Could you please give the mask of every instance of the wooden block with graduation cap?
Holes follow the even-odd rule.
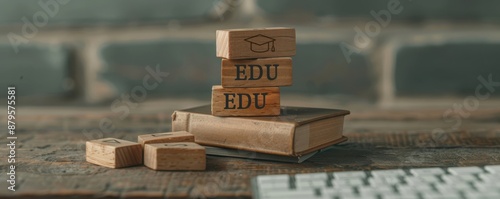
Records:
[[[248,59],[255,58],[278,57],[289,57],[294,56],[296,51],[295,34],[295,29],[291,28],[263,28],[261,29],[241,29],[221,30],[217,30],[216,35],[217,57],[220,57],[228,59]]]

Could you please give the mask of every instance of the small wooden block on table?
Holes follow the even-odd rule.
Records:
[[[217,85],[212,87],[211,113],[215,116],[273,116],[280,115],[280,94],[279,87],[269,87],[247,88],[225,88],[219,85]]]
[[[144,165],[152,169],[157,170],[205,170],[206,166],[206,159],[205,148],[195,143],[191,142],[177,142],[175,143],[166,143],[146,144],[144,150]]]
[[[291,28],[264,28],[260,29],[243,29],[221,30],[216,30],[216,43],[217,57],[220,57],[230,59],[245,59],[254,58],[277,57],[289,57],[294,56],[296,52],[295,29]]]
[[[282,57],[278,58],[272,58],[250,59],[239,60],[231,59],[222,59],[221,74],[222,78],[221,81],[223,87],[263,87],[284,86],[288,86],[292,85],[292,59],[288,57]]]
[[[139,135],[138,138],[138,142],[144,147],[145,144],[160,143],[182,142],[194,142],[194,135],[185,131],[179,131],[175,132],[171,132],[159,133],[151,134]]]
[[[119,139],[111,138],[100,139],[86,142],[86,161],[95,164],[111,168],[120,168],[130,166],[142,165],[143,150],[141,145],[137,143]]]

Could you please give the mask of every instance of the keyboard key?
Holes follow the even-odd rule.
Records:
[[[486,182],[495,182],[499,180],[500,178],[500,173],[483,173],[478,175],[481,180],[481,181]]]
[[[393,187],[389,186],[379,186],[377,187],[359,187],[358,190],[360,194],[361,195],[365,196],[368,195],[385,194],[389,194],[396,193],[395,189]]]
[[[500,192],[496,191],[487,191],[485,192],[465,192],[464,194],[465,198],[483,199],[496,199],[500,198]]]
[[[414,185],[397,185],[396,188],[400,194],[411,193],[417,193],[430,192],[434,192],[434,190],[432,186],[428,184],[416,184]]]
[[[307,173],[305,174],[296,174],[295,177],[296,181],[306,180],[317,179],[324,180],[325,182],[328,178],[328,177],[327,173]]]
[[[324,199],[328,199],[337,198],[344,196],[353,198],[358,197],[359,197],[359,194],[358,194],[351,188],[337,189],[333,189],[329,187],[328,188],[320,189],[319,190],[319,191]]]
[[[371,171],[372,176],[375,177],[381,177],[398,176],[405,176],[406,174],[406,172],[404,170],[400,169],[396,169],[392,170],[393,169],[389,170],[377,170]]]
[[[304,189],[302,190],[276,190],[264,192],[262,192],[262,198],[285,198],[283,199],[292,198],[314,198],[316,197],[314,189]]]
[[[490,166],[485,166],[485,170],[489,171],[487,172],[493,173],[500,174],[500,165],[488,165]]]
[[[476,176],[468,174],[464,174],[466,175],[443,175],[442,178],[446,183],[451,184],[458,182],[474,182],[478,181],[478,178]]]
[[[404,178],[407,184],[415,185],[424,184],[435,183],[439,183],[442,181],[436,176],[420,176],[416,177],[408,177]]]
[[[345,199],[362,199],[362,197],[360,195],[356,194],[340,194],[342,195],[337,195],[333,196],[334,198]]]
[[[459,192],[451,192],[445,193],[429,192],[425,192],[427,193],[422,193],[422,198],[425,199],[462,199]]]
[[[333,173],[334,178],[337,179],[345,179],[360,178],[364,178],[366,177],[366,173],[363,171],[353,171],[351,172],[337,172]]]
[[[445,171],[443,169],[439,168],[418,168],[416,169],[410,169],[410,172],[415,176],[419,176],[436,175],[440,175],[445,174]]]
[[[333,198],[344,199],[378,199],[376,195],[370,196],[364,196],[357,194],[340,194],[342,195],[337,195],[333,196]],[[329,199],[331,198],[327,196],[328,199]]]
[[[345,188],[341,188],[337,189],[335,188],[328,187],[320,189],[320,193],[321,192],[323,196],[332,196],[329,198],[336,196],[344,195],[349,194],[355,194],[355,193],[354,189],[349,187]]]
[[[297,189],[308,188],[325,188],[326,186],[326,181],[321,181],[315,180],[317,181],[296,181],[296,185]]]
[[[391,176],[392,177],[388,177],[370,178],[368,179],[369,185],[373,186],[386,185],[391,185],[400,184],[401,182],[399,178]]]
[[[364,186],[365,184],[364,180],[360,179],[343,179],[337,180],[339,179],[333,179],[331,182],[334,188],[335,187],[343,187],[350,186],[348,187],[357,186]]]
[[[458,181],[458,182],[451,184],[439,184],[435,185],[436,188],[438,192],[445,194],[449,192],[468,191],[475,191],[475,190],[471,185],[471,184]]]
[[[289,183],[285,183],[282,182],[278,183],[273,183],[259,184],[259,188],[263,190],[286,190],[290,189],[290,185]]]
[[[475,174],[484,173],[483,169],[482,169],[479,167],[451,167],[447,169],[451,174],[456,175],[471,174]]]
[[[342,195],[337,198],[342,199],[377,199],[379,198],[375,195],[371,196],[362,196],[354,194],[350,194],[352,195]]]
[[[495,183],[475,183],[474,186],[478,189],[476,190],[483,191],[488,191],[495,190],[500,191],[500,183],[496,183],[499,181],[495,181]]]
[[[386,195],[382,194],[380,195],[381,197],[381,199],[417,199],[421,198],[417,195],[419,194],[410,193],[407,193],[403,194],[384,194]]]

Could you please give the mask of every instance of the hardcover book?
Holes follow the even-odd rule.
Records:
[[[346,110],[316,108],[294,107],[281,107],[280,116],[258,117],[219,117],[211,115],[211,109],[210,105],[188,109],[175,111],[172,116],[172,131],[187,131],[191,133],[195,136],[195,142],[203,145],[244,150],[276,155],[291,156],[301,156],[347,140],[342,134],[345,115],[351,113]]]

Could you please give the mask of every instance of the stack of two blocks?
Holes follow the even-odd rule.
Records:
[[[212,115],[219,116],[273,116],[280,115],[280,93],[279,86],[288,86],[292,85],[292,61],[291,56],[294,56],[296,51],[295,33],[295,29],[291,28],[265,28],[263,29],[244,29],[218,30],[216,33],[216,39],[217,57],[222,57],[221,72],[222,76],[220,85],[213,86],[212,91]]]

